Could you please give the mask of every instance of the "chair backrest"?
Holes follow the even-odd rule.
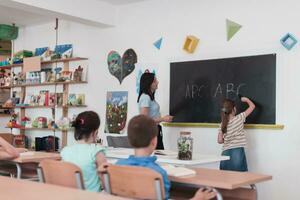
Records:
[[[143,167],[131,166],[122,166],[112,165],[107,168],[107,173],[103,174],[104,178],[104,186],[107,193],[130,198],[147,199],[156,199],[160,200],[164,199],[165,194],[162,176],[157,172],[151,169]]]
[[[132,147],[129,142],[127,136],[107,136],[107,140],[108,146],[115,147],[115,148],[117,147],[126,148],[130,148]]]
[[[1,137],[5,140],[12,145],[13,145],[14,141],[14,135],[10,133],[0,133],[0,137]]]
[[[84,185],[82,175],[81,169],[77,166],[74,164],[68,162],[52,160],[44,160],[40,162],[38,169],[38,174],[40,182],[58,185],[68,187],[82,189],[84,189]]]

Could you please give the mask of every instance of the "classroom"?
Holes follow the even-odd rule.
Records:
[[[298,77],[300,29],[298,23],[300,4],[297,0],[250,0],[229,0],[225,1],[207,0],[67,0],[1,0],[0,6],[0,199],[38,199],[41,194],[47,199],[140,199],[158,199],[157,188],[153,187],[156,197],[145,196],[145,187],[134,188],[143,195],[137,197],[115,192],[112,183],[118,164],[133,161],[145,146],[134,141],[152,140],[148,144],[154,148],[148,153],[157,157],[155,165],[166,170],[167,184],[162,174],[158,187],[164,193],[162,198],[179,199],[210,199],[201,196],[214,195],[211,199],[253,199],[266,200],[299,199],[297,192],[300,162],[296,159],[299,155],[300,138],[297,125],[300,113],[297,103],[300,97],[297,87],[300,82]],[[84,191],[78,189],[78,176],[72,188],[60,186],[55,179],[49,181],[42,164],[50,160],[60,163],[71,162],[82,170]],[[81,169],[80,155],[89,150],[96,152],[93,158],[93,172],[106,192],[91,193],[86,184],[86,169]],[[134,182],[133,177],[145,175],[138,170],[131,172],[128,166],[127,173],[115,177],[126,181],[121,184],[125,191]],[[144,127],[145,132],[155,129],[157,135],[134,140],[134,127],[134,123],[140,126],[143,122],[149,124]],[[233,146],[246,156],[241,170],[228,168],[237,160],[236,155],[226,154]],[[95,149],[76,150],[72,148],[86,141],[93,144]],[[231,119],[238,119],[242,125],[235,137],[227,135],[237,129]],[[143,94],[143,77],[151,79],[150,85]],[[187,147],[190,152],[182,154],[182,142],[190,142]],[[8,185],[23,188],[19,194],[10,190]],[[225,98],[230,99],[231,107],[224,103]],[[36,191],[40,194],[30,194],[24,190]],[[63,170],[56,174],[65,177]],[[178,174],[171,174],[176,167]],[[54,176],[58,170],[49,172]],[[144,165],[139,162],[131,165]],[[150,126],[152,122],[159,126]],[[91,130],[86,137],[86,130]],[[187,173],[181,176],[178,172]]]

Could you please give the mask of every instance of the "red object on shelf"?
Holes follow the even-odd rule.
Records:
[[[15,135],[14,138],[14,142],[16,147],[25,147],[25,135]]]

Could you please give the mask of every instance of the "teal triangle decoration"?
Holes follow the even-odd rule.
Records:
[[[239,24],[230,20],[226,19],[227,36],[227,41],[228,41],[239,31],[242,26]]]
[[[163,38],[160,38],[160,39],[153,43],[154,46],[159,50],[160,50],[162,41]]]

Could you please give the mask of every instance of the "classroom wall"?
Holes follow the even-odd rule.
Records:
[[[128,76],[120,86],[116,78],[110,75],[107,66],[107,55],[110,50],[116,50],[122,55],[127,48],[132,48],[136,51],[140,65],[147,66],[156,66],[159,80],[160,82],[156,97],[161,107],[162,114],[168,114],[169,90],[169,62],[174,61],[180,61],[241,56],[269,53],[277,53],[277,80],[276,123],[285,125],[284,130],[247,130],[248,147],[247,151],[249,171],[273,175],[273,180],[258,185],[259,199],[268,200],[297,199],[296,192],[300,166],[299,154],[300,138],[298,128],[298,123],[300,111],[298,104],[300,97],[298,90],[299,81],[300,49],[298,44],[290,52],[282,47],[278,40],[289,31],[300,38],[300,28],[298,24],[300,3],[292,0],[279,1],[263,0],[242,1],[238,0],[217,1],[213,0],[191,0],[187,1],[173,0],[155,0],[119,7],[117,27],[102,29],[69,22],[60,22],[59,35],[59,43],[73,43],[75,55],[89,57],[88,85],[71,86],[71,91],[84,91],[86,95],[86,101],[88,109],[96,111],[100,114],[102,122],[100,130],[102,135],[104,130],[106,94],[107,91],[129,91],[128,119],[137,114],[135,84],[135,72]],[[216,143],[217,133],[217,128],[171,128],[163,127],[166,149],[176,149],[176,140],[181,130],[191,131],[194,139],[194,151],[203,154],[221,154],[221,146]],[[17,49],[28,49],[32,50],[37,47],[49,46],[53,47],[55,43],[54,19],[52,23],[22,28],[16,44]],[[194,54],[187,54],[182,49],[185,36],[191,34],[200,38],[200,43]],[[236,34],[230,42],[226,42],[226,17],[243,25],[242,29]],[[163,36],[162,50],[158,50],[151,44]],[[69,133],[69,144],[73,143],[72,133]],[[74,113],[79,112],[84,109],[71,110],[70,116]],[[46,133],[34,133],[30,136],[41,135]],[[33,116],[37,115],[36,111],[29,111]],[[39,111],[38,113],[47,112],[51,111]]]

